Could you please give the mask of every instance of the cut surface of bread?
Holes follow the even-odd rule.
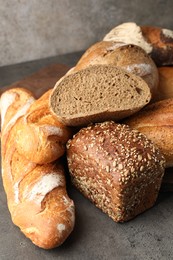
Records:
[[[150,101],[151,97],[150,89],[144,80],[137,76],[127,73],[123,70],[114,66],[102,65],[94,65],[70,75],[57,83],[54,88],[50,97],[50,107],[53,113],[55,113],[59,120],[65,124],[73,126],[84,125],[95,122],[102,122],[106,120],[118,120],[126,117],[136,112],[146,105]]]

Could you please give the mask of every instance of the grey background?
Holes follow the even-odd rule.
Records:
[[[141,25],[152,25],[159,26],[173,30],[173,22],[172,18],[173,8],[173,0],[158,0],[154,1],[148,0],[143,1],[137,0],[127,1],[129,0],[48,0],[6,0],[8,1],[0,0],[0,66],[38,59],[76,51],[84,50],[90,46],[94,42],[101,40],[104,35],[117,25],[124,22],[133,21]]]

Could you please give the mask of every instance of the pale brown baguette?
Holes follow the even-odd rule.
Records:
[[[166,167],[172,167],[173,165],[173,133],[172,129],[173,125],[173,98],[171,99],[166,99],[149,105],[140,111],[135,115],[126,120],[122,121],[127,124],[132,128],[136,129],[144,134],[156,144],[160,149],[164,155],[166,159]]]
[[[173,65],[173,31],[168,29],[158,27],[150,26],[140,26],[133,22],[127,22],[129,23],[124,23],[119,25],[114,28],[108,33],[107,33],[103,39],[105,41],[119,41],[130,44],[134,44],[139,46],[145,50],[151,57],[157,65],[158,66]]]
[[[25,115],[33,102],[35,102],[33,96],[23,89],[12,89],[2,94],[1,99],[1,113],[4,117],[2,128],[1,142],[2,174],[3,184],[7,197],[8,207],[11,214],[12,220],[31,241],[38,246],[47,249],[56,247],[62,244],[72,231],[74,226],[75,215],[74,210],[74,203],[68,196],[66,190],[66,185],[64,169],[60,161],[39,165],[26,159],[24,155],[19,154],[16,144],[16,132],[18,128],[18,124],[23,116]]]
[[[102,64],[105,65],[111,65],[119,67],[130,73],[132,73],[143,78],[147,83],[150,88],[152,95],[152,99],[154,98],[157,92],[158,84],[158,69],[153,61],[150,57],[143,49],[136,45],[119,42],[107,41],[102,41],[96,43],[86,50],[72,71],[73,73],[82,69],[84,69],[89,66]]]
[[[147,104],[148,104],[151,99],[151,92],[146,82],[141,78],[133,74],[128,73],[117,67],[109,65],[94,65],[66,76],[56,84],[50,96],[50,109],[63,124],[71,126],[78,126],[87,125],[92,122],[102,122],[106,120],[119,120],[128,116],[129,116],[138,111]]]
[[[67,143],[67,153],[68,165],[73,184],[78,188],[83,195],[89,199],[99,208],[110,216],[114,221],[119,222],[127,221],[153,206],[157,198],[164,172],[165,159],[158,148],[142,134],[138,131],[130,129],[127,125],[117,124],[114,122],[99,123],[82,129]]]
[[[20,154],[24,154],[26,158],[30,161],[40,164],[47,163],[54,161],[60,157],[65,153],[65,147],[66,143],[71,136],[72,135],[72,131],[61,123],[58,120],[51,112],[48,105],[49,97],[52,91],[52,89],[48,91],[41,97],[32,104],[25,115],[20,121],[17,128],[16,133],[16,146]]]

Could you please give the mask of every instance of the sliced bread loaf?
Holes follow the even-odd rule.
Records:
[[[109,65],[95,65],[82,70],[81,70],[64,78],[57,83],[54,88],[50,97],[50,107],[52,111],[58,117],[60,121],[67,125],[76,126],[88,125],[89,123],[98,122],[102,122],[108,120],[119,120],[133,114],[142,108],[150,101],[151,97],[150,89],[144,80],[137,76],[126,72],[122,69]]]
[[[101,41],[91,46],[83,55],[75,67],[71,72],[75,72],[85,68],[92,65],[104,64],[107,65],[113,65],[122,68],[126,71],[134,74],[143,78],[147,83],[150,88],[152,95],[153,100],[157,94],[158,84],[159,81],[158,76],[158,70],[155,64],[148,54],[144,50],[138,46],[131,44],[127,44],[118,42],[106,41]]]

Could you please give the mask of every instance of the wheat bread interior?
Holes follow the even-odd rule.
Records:
[[[90,123],[101,122],[108,120],[118,120],[133,114],[143,107],[150,101],[151,97],[150,90],[146,82],[139,77],[114,66],[106,65],[95,65],[92,66],[65,77],[56,84],[50,97],[50,107],[59,119],[61,121],[67,125],[74,126],[86,125]]]

